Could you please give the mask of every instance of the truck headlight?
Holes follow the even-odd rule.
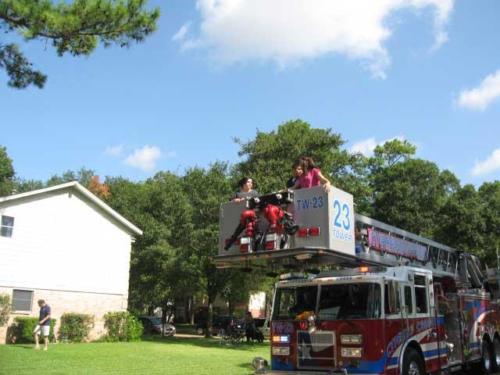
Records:
[[[360,348],[350,348],[342,347],[341,350],[341,356],[345,358],[360,358],[362,355],[362,349]]]
[[[287,335],[276,335],[272,336],[272,342],[275,343],[289,343],[290,341],[290,337]]]
[[[340,337],[341,344],[354,345],[358,345],[362,344],[363,340],[363,336],[360,334],[345,334]]]

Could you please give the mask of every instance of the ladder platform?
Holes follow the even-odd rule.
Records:
[[[353,196],[333,186],[327,193],[321,186],[311,188],[270,194],[251,199],[245,202],[228,202],[221,205],[219,221],[220,226],[218,255],[214,258],[217,268],[267,268],[286,267],[306,268],[312,265],[317,266],[357,267],[361,265],[390,266],[406,265],[428,269],[439,275],[453,276],[457,274],[460,252],[452,248],[429,239],[354,212]]]
[[[284,268],[302,268],[313,265],[319,266],[332,264],[344,267],[357,267],[361,265],[366,265],[387,266],[394,265],[393,262],[382,262],[376,259],[364,258],[359,256],[348,254],[344,252],[324,248],[306,247],[300,248],[286,249],[267,251],[264,250],[251,253],[239,254],[218,255],[214,260],[217,268],[232,268],[237,267],[264,268],[268,268],[273,265]]]

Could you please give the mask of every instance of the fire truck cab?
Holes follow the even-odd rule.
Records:
[[[477,362],[479,371],[481,366],[492,371],[499,365],[498,308],[490,302],[487,292],[463,291],[454,290],[445,294],[439,277],[435,280],[431,271],[425,269],[405,266],[393,267],[375,267],[371,266],[322,273],[311,277],[300,277],[292,274],[286,275],[276,285],[272,314],[271,337],[271,373],[309,373],[313,371],[344,374],[420,374],[438,372],[443,369],[460,370],[466,362]]]
[[[271,320],[271,358],[270,369],[265,368],[260,360],[255,373],[278,374],[363,374],[412,375],[447,372],[474,367],[474,373],[490,373],[500,368],[500,324],[497,274],[490,271],[486,279],[476,258],[458,250],[361,215],[355,214],[351,195],[335,188],[328,193],[319,187],[292,192],[272,194],[245,204],[228,203],[221,206],[220,247],[216,263],[219,268],[229,267],[262,268],[273,271],[289,271],[281,276],[275,287]]]

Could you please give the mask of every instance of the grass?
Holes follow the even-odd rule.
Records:
[[[248,375],[253,373],[250,363],[255,356],[260,356],[269,359],[269,344],[243,344],[236,346],[223,346],[218,339],[192,338],[182,338],[178,337],[166,338],[153,337],[140,342],[128,343],[51,344],[47,352],[34,350],[32,345],[0,345],[0,374],[82,374],[209,374]]]

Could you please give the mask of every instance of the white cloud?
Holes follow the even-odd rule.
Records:
[[[378,142],[373,138],[369,138],[355,143],[351,146],[350,151],[352,153],[360,153],[367,157],[373,155],[373,152],[376,146],[385,144],[386,142],[391,141],[397,139],[404,142],[405,138],[402,136],[399,136],[391,138]]]
[[[358,60],[367,65],[374,76],[383,78],[390,63],[390,58],[384,44],[393,32],[386,22],[387,18],[396,11],[404,9],[429,9],[433,10],[435,39],[433,48],[437,48],[448,39],[444,29],[453,8],[454,0],[350,0],[346,1],[316,0],[198,0],[197,7],[201,17],[198,35],[189,38],[187,25],[183,25],[174,37],[183,49],[196,48],[208,48],[215,59],[223,63],[232,63],[253,60],[273,61],[282,66],[332,53],[336,53]]]
[[[448,41],[448,37],[447,33],[441,30],[437,32],[434,43],[430,49],[431,52],[438,50],[440,47]]]
[[[477,162],[471,172],[473,176],[485,175],[496,170],[500,170],[500,148],[496,148],[492,153],[485,161]]]
[[[462,107],[474,110],[485,110],[489,104],[500,96],[500,70],[497,70],[496,72],[484,78],[478,87],[468,90],[463,90],[460,94],[458,100],[458,105]]]
[[[190,26],[190,22],[188,22],[183,25],[172,38],[173,41],[181,41],[184,39],[185,39],[187,33],[188,33]]]
[[[122,155],[123,149],[123,145],[117,145],[113,146],[110,146],[106,147],[105,151],[104,151],[106,155],[117,157]]]
[[[368,138],[370,139],[363,140],[356,143],[351,147],[350,152],[353,153],[360,153],[366,156],[369,156],[373,154],[373,151],[377,145],[375,138]]]
[[[162,155],[161,151],[158,147],[154,146],[145,145],[143,148],[137,149],[125,159],[125,163],[130,166],[138,168],[144,171],[153,171],[156,167],[156,163]]]

